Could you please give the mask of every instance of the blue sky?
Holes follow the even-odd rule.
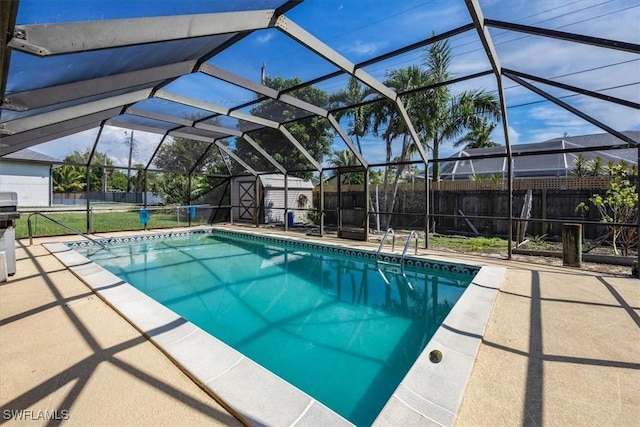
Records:
[[[470,18],[463,0],[404,0],[396,2],[385,0],[308,0],[285,15],[355,64],[470,22]],[[640,103],[640,59],[637,55],[557,40],[492,29],[491,34],[503,67],[510,68]],[[480,0],[485,17],[640,44],[640,0]],[[308,80],[337,70],[334,66],[308,51],[276,29],[259,30],[209,62],[257,82],[264,63],[269,75]],[[187,13],[226,10],[232,2],[210,1],[155,0],[129,1],[70,1],[22,0],[17,23],[50,22],[144,16],[149,10],[156,14]],[[601,132],[598,128],[546,101],[505,78],[510,140],[513,144],[539,142],[566,134],[577,135]],[[637,111],[537,84],[541,88],[617,130],[640,130],[640,116]],[[252,93],[219,82],[204,91],[202,83],[210,78],[199,75],[181,78],[169,89],[227,106],[251,100]],[[450,72],[455,77],[490,69],[475,30],[450,39],[453,56]],[[63,157],[66,152],[86,147],[92,142],[96,132],[89,131],[65,139],[65,143],[43,144],[35,149],[56,157]],[[106,127],[99,148],[109,146],[109,155],[120,165],[128,155],[123,129]],[[382,81],[390,70],[421,63],[422,49],[364,69]],[[375,163],[384,160],[384,147],[379,138],[369,135],[363,139],[363,150],[368,160]],[[136,131],[138,161],[150,156],[159,136]],[[471,89],[496,90],[495,78],[489,76],[451,87],[453,93]],[[272,7],[280,2],[273,0],[240,1],[234,3],[237,10],[254,5]],[[330,93],[346,85],[346,77],[317,85]],[[494,139],[502,143],[505,138],[499,126],[494,133]],[[455,152],[449,143],[441,148],[442,156]],[[335,148],[344,148],[338,139]],[[115,7],[119,3],[128,7]]]

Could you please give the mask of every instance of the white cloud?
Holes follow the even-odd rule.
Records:
[[[373,56],[381,50],[387,44],[383,42],[376,43],[374,42],[364,42],[360,40],[353,41],[355,42],[351,42],[345,47],[341,49],[347,53],[351,53],[356,55],[367,56]]]
[[[510,144],[514,145],[520,143],[520,134],[512,125],[508,125],[508,133]],[[502,137],[503,132],[500,132],[500,137]],[[497,135],[494,139],[495,140],[499,138]]]
[[[261,44],[264,44],[268,42],[274,37],[274,33],[271,31],[266,31],[261,35],[257,37],[256,36],[256,41]]]
[[[38,145],[31,149],[58,159],[62,160],[69,154],[75,151],[84,152],[92,148],[98,131],[96,128]],[[129,159],[129,137],[131,130],[110,126],[104,126],[96,151],[107,154],[115,166],[127,166]],[[140,131],[134,131],[134,147],[132,159],[132,164],[142,163],[146,164],[153,153],[162,136]]]

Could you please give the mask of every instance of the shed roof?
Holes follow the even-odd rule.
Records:
[[[280,174],[266,174],[264,175],[260,175],[260,180],[264,188],[285,188],[285,179],[284,175]],[[309,189],[313,190],[314,186],[311,181],[304,180],[300,178],[288,176],[287,179],[287,187],[290,189]]]

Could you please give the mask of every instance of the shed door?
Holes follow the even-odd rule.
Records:
[[[239,218],[241,220],[253,220],[253,215],[255,204],[255,182],[239,182],[239,211],[240,209]]]

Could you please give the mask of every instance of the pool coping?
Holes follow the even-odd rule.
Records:
[[[75,242],[65,243],[46,243],[42,245],[109,305],[153,343],[200,386],[232,413],[249,425],[352,425],[349,421],[289,383],[272,373],[93,262],[74,250],[75,247],[91,246],[92,242]],[[479,267],[466,264],[476,275],[375,420],[374,425],[420,424],[453,425],[460,408],[487,322],[506,271],[504,267],[485,266]],[[123,243],[186,237],[195,234],[216,233],[279,241],[303,248],[320,246],[328,251],[347,255],[369,257],[376,252],[365,248],[352,249],[340,244],[299,240],[277,235],[212,227],[192,231],[149,234],[100,240],[106,243]],[[453,266],[457,264],[411,256],[410,261],[418,266]],[[439,350],[443,357],[439,363],[431,363],[428,355],[434,350]],[[390,260],[399,259],[399,255],[385,254]],[[425,384],[424,378],[433,379]]]

